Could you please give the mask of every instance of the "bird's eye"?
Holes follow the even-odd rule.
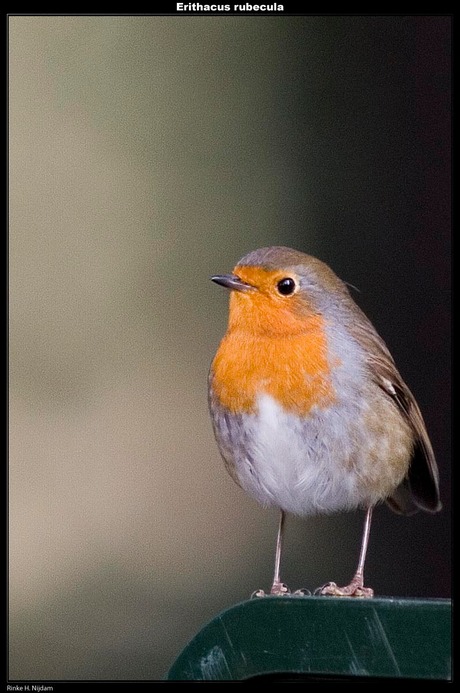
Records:
[[[280,280],[277,284],[277,289],[280,294],[287,296],[293,294],[296,288],[296,284],[295,280],[290,277],[287,277]]]

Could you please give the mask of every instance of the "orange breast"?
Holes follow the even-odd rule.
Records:
[[[310,316],[303,332],[290,335],[266,335],[254,334],[249,331],[236,329],[229,331],[222,341],[211,367],[212,378],[211,385],[221,404],[233,413],[254,412],[257,397],[264,393],[273,397],[288,411],[302,415],[306,415],[313,406],[324,407],[332,403],[334,396],[331,380],[323,318],[318,315]]]

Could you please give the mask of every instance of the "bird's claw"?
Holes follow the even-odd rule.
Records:
[[[298,589],[293,592],[289,589],[285,583],[275,583],[268,594],[264,590],[260,589],[256,590],[251,594],[251,598],[258,598],[268,596],[293,596],[298,597],[311,596],[311,591],[305,588]]]
[[[290,590],[286,584],[284,583],[279,582],[275,582],[272,586],[270,591],[270,595],[275,596],[281,596],[285,595],[290,594]]]
[[[283,596],[291,594],[290,590],[286,584],[279,582],[275,582],[272,586],[270,592],[267,594],[264,590],[260,589],[257,590],[252,593],[251,598],[259,597],[272,596]]]
[[[344,597],[367,598],[371,598],[375,595],[373,589],[365,587],[357,581],[352,581],[350,584],[344,587],[338,587],[336,583],[332,582],[327,583],[321,587],[317,588],[314,593],[316,595],[325,596]]]

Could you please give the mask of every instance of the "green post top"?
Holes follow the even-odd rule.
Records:
[[[446,599],[354,598],[339,598],[319,596],[277,596],[256,598],[234,605],[211,620],[188,644],[171,667],[166,679],[186,681],[218,681],[243,680],[259,676],[272,677],[277,680],[336,680],[380,678],[451,680],[451,601]]]

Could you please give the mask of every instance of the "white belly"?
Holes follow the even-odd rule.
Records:
[[[338,417],[332,422],[332,412],[318,409],[305,420],[285,411],[269,395],[262,395],[258,401],[258,413],[245,420],[245,431],[244,442],[233,446],[233,463],[235,473],[243,489],[263,505],[278,507],[288,512],[300,515],[334,512],[352,509],[376,500],[366,496],[359,484],[359,477],[351,461],[354,454],[343,428],[344,422]]]

